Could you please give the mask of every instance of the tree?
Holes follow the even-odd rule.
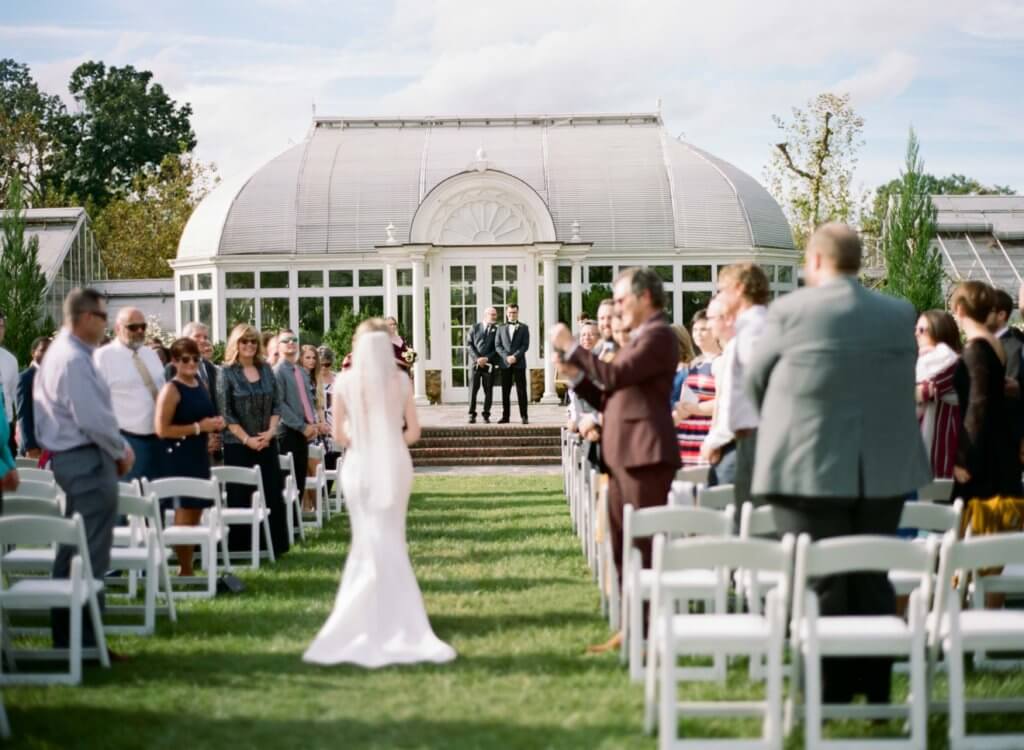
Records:
[[[855,204],[851,194],[852,177],[857,163],[857,151],[864,144],[860,137],[865,122],[851,107],[849,94],[823,93],[808,102],[804,109],[792,108],[792,121],[786,122],[776,115],[771,117],[784,136],[784,140],[775,145],[766,173],[769,189],[782,206],[790,221],[797,246],[803,248],[807,238],[814,229],[829,220],[850,221],[854,214]]]
[[[335,355],[336,361],[340,363],[341,359],[352,350],[352,340],[356,329],[363,320],[376,316],[371,312],[356,313],[351,309],[346,307],[335,320],[333,326],[323,337],[322,344],[330,348]]]
[[[32,237],[26,242],[23,194],[20,180],[16,175],[11,181],[7,195],[7,208],[1,220],[3,242],[0,252],[0,297],[6,317],[6,330],[5,345],[21,363],[27,362],[30,356],[31,341],[39,335],[46,284],[46,279],[38,264],[38,237]]]
[[[939,249],[934,246],[936,211],[930,197],[931,182],[926,179],[923,162],[919,156],[919,143],[912,128],[909,134],[904,167],[894,192],[890,193],[890,200],[881,235],[881,249],[886,265],[887,274],[882,290],[891,295],[908,299],[918,312],[943,307],[943,265]]]
[[[70,119],[60,98],[41,91],[31,76],[28,66],[9,59],[0,59],[0,200],[5,200],[15,177],[21,182],[23,200],[26,205],[38,206],[44,202],[47,191],[53,189],[56,178],[55,163],[59,158],[63,147],[61,136],[69,125]]]
[[[101,208],[114,199],[131,192],[137,173],[160,166],[167,156],[189,152],[197,143],[189,120],[192,113],[190,104],[178,106],[165,92],[161,85],[152,82],[153,74],[130,66],[108,68],[101,62],[89,61],[79,66],[71,75],[69,90],[80,108],[62,134],[64,142],[60,164],[64,194],[76,196],[79,201]]]
[[[217,182],[215,165],[198,162],[190,155],[171,154],[164,157],[158,168],[144,167],[133,179],[130,192],[127,196],[114,199],[93,218],[93,228],[102,253],[104,264],[112,278],[158,278],[173,275],[167,261],[176,257],[178,244],[185,225],[197,204]]]

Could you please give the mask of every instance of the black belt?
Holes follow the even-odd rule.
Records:
[[[125,430],[120,430],[121,434],[125,436],[130,437],[141,440],[156,440],[160,438],[154,433],[144,435],[130,432]]]

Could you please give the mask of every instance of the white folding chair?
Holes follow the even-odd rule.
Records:
[[[41,546],[64,545],[74,548],[69,579],[21,579],[7,586],[4,574],[4,561],[0,557],[0,627],[8,631],[8,613],[12,611],[36,611],[54,608],[68,608],[70,612],[69,649],[42,649],[34,651],[20,651],[8,646],[8,634],[4,632],[3,641],[9,664],[16,671],[18,659],[43,659],[68,658],[69,668],[67,672],[53,673],[0,673],[0,684],[77,684],[81,682],[83,656],[98,656],[102,666],[109,668],[110,663],[97,594],[103,591],[103,582],[93,578],[83,520],[77,512],[71,519],[28,515],[6,516],[0,519],[0,546],[15,545]],[[83,640],[82,607],[87,607],[97,643],[95,647],[83,648]]]
[[[667,502],[669,506],[691,507],[696,505],[696,498],[698,485],[688,481],[674,480],[671,485]]]
[[[763,601],[769,592],[783,584],[791,583],[778,572],[737,569],[734,578],[737,591],[741,593],[748,612],[759,615],[763,612]],[[778,538],[778,529],[775,522],[773,508],[769,505],[755,507],[750,501],[742,505],[740,516],[739,537],[743,539],[751,539],[761,537]],[[757,681],[765,678],[764,660],[762,655],[751,654],[748,664],[748,673],[750,681]]]
[[[677,470],[675,478],[675,481],[682,481],[689,482],[695,485],[703,485],[707,483],[710,470],[710,466],[697,466],[693,467],[684,467]]]
[[[698,488],[696,499],[696,503],[698,507],[720,510],[724,510],[727,507],[736,505],[735,487],[731,484],[710,487],[703,485]]]
[[[659,533],[655,540],[650,652],[645,689],[645,731],[653,731],[656,703],[658,707],[659,748],[706,747],[752,750],[781,750],[783,741],[783,660],[790,575],[793,563],[794,538],[789,534],[780,542],[774,540],[700,537],[671,542]],[[717,613],[693,615],[684,610],[677,615],[674,604],[673,578],[686,572],[709,567],[720,570],[726,578],[730,568],[740,568],[777,576],[784,583],[769,594],[765,613]],[[677,685],[684,672],[676,666],[679,656],[709,656],[714,657],[754,653],[767,660],[766,701],[678,702]],[[679,738],[677,719],[681,716],[725,716],[758,715],[762,717],[762,737],[737,739]]]
[[[929,502],[949,502],[951,498],[953,489],[953,480],[938,478],[933,480],[919,489],[917,493],[918,501]]]
[[[597,491],[597,505],[595,529],[595,537],[599,537],[597,544],[597,563],[598,583],[601,599],[602,613],[607,615],[610,628],[617,633],[621,627],[621,594],[617,568],[615,564],[608,511],[608,477],[599,474],[595,480]]]
[[[28,481],[50,483],[55,483],[55,479],[52,471],[48,469],[42,469],[31,467],[20,467],[17,469],[20,481]]]
[[[627,504],[624,509],[622,616],[622,658],[628,661],[630,678],[636,683],[644,679],[643,649],[646,635],[643,630],[643,606],[651,597],[655,578],[653,569],[644,569],[641,551],[634,546],[637,540],[665,534],[672,538],[695,535],[726,537],[732,535],[733,508],[722,511],[688,507],[656,507],[637,509]],[[726,608],[728,582],[719,571],[707,568],[674,572],[671,577],[673,599],[685,610],[691,601],[703,602],[706,610],[722,613]],[[726,670],[725,656],[716,656],[711,667],[692,667],[688,679],[724,681]]]
[[[303,521],[302,503],[297,492],[289,494],[286,490],[283,494],[286,516],[286,524],[290,543],[294,543],[296,535],[305,541],[305,525]],[[290,477],[295,485],[295,471],[293,455],[290,453],[279,456],[279,462],[284,481],[285,488]]]
[[[16,468],[19,472],[23,469],[34,468],[38,468],[38,459],[23,457],[16,457],[15,462]]]
[[[985,609],[982,596],[982,608],[961,609],[959,592],[954,586],[954,577],[966,571],[1024,563],[1024,533],[1008,533],[987,535],[958,540],[950,532],[943,540],[935,602],[930,622],[929,642],[933,664],[940,650],[945,659],[949,683],[949,736],[951,749],[974,748],[1024,748],[1024,734],[980,734],[967,732],[966,719],[968,713],[1020,713],[1024,708],[1024,702],[1021,698],[997,699],[966,699],[964,673],[964,654],[971,652],[1019,652],[1024,649],[1024,609]]]
[[[327,469],[325,462],[324,475],[325,482],[328,486],[327,497],[330,513],[340,513],[343,508],[343,493],[340,480],[340,471],[342,464],[342,458],[338,455],[334,469]]]
[[[48,481],[30,480],[20,481],[17,490],[9,494],[25,497],[56,500],[61,496],[60,490],[56,483],[52,479]]]
[[[829,538],[813,543],[805,533],[798,539],[794,583],[793,613],[790,628],[795,681],[803,681],[805,746],[809,748],[847,748],[852,747],[923,748],[926,744],[928,693],[925,620],[938,544],[934,539],[918,544],[894,537],[866,535]],[[853,657],[886,656],[909,659],[910,668],[910,688],[906,704],[822,705],[822,657]],[[914,571],[921,583],[910,595],[907,622],[895,615],[820,615],[817,595],[810,584],[811,578],[864,572],[887,573],[893,569]],[[874,743],[868,740],[826,739],[821,735],[824,718],[909,718],[910,736],[900,739],[885,738]],[[787,703],[787,727],[791,723],[795,709],[795,686]]]
[[[271,563],[276,562],[269,524],[270,511],[266,505],[261,472],[258,467],[220,466],[211,468],[211,476],[220,484],[222,501],[221,517],[230,532],[230,526],[249,527],[251,549],[249,553],[240,552],[234,557],[243,558],[248,556],[252,568],[259,569],[261,557],[265,554]],[[228,507],[226,503],[229,484],[252,488],[249,507]],[[266,546],[266,552],[261,551],[260,536],[261,528]]]
[[[127,571],[130,578],[128,596],[133,599],[136,594],[136,579],[141,573],[144,582],[145,596],[143,606],[107,603],[107,613],[140,614],[144,617],[141,625],[107,624],[107,633],[120,634],[150,635],[155,632],[156,616],[159,610],[166,613],[171,622],[177,621],[166,547],[163,540],[162,517],[159,500],[155,494],[140,498],[127,489],[121,492],[118,501],[118,513],[128,518],[131,526],[140,530],[132,544],[125,546],[114,546],[111,551],[110,571]],[[158,608],[156,599],[162,591],[166,602],[165,606]],[[107,577],[106,583],[108,590],[117,578]]]
[[[230,559],[227,546],[227,536],[221,516],[220,488],[216,480],[176,477],[150,481],[142,479],[143,491],[145,495],[155,494],[159,501],[171,500],[177,497],[189,497],[211,501],[212,507],[204,511],[199,524],[195,526],[171,524],[165,526],[162,532],[163,541],[167,548],[198,545],[201,551],[201,567],[206,573],[204,589],[174,590],[174,596],[181,598],[214,598],[217,592],[217,551],[219,545],[225,570],[231,572]],[[204,579],[197,576],[173,576],[171,584],[189,587],[204,586]]]
[[[919,531],[919,536],[912,541],[922,544],[929,536],[935,536],[938,544],[948,531],[953,530],[959,532],[963,507],[963,501],[959,499],[951,505],[920,501],[909,501],[904,503],[898,528]],[[897,595],[906,596],[919,585],[919,578],[915,573],[899,570],[889,572],[889,578]]]
[[[308,459],[316,462],[316,468],[312,477],[307,477],[306,484],[306,491],[315,490],[315,510],[321,526],[330,520],[331,512],[327,495],[327,481],[326,468],[324,464],[324,452],[322,447],[318,445],[309,445],[308,450]]]
[[[56,559],[56,545],[51,543],[41,546],[18,544],[4,551],[2,557],[5,574],[21,576],[26,574],[50,576]],[[56,499],[44,499],[36,497],[28,497],[16,493],[4,495],[4,517],[21,516],[39,516],[53,518],[63,518],[63,512]]]

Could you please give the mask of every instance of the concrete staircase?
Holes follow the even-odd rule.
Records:
[[[420,441],[410,449],[414,466],[472,466],[487,465],[510,466],[535,465],[556,465],[560,463],[560,427],[552,426],[478,424],[461,427],[424,427]]]

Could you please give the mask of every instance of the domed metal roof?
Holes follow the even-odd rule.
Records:
[[[435,186],[459,173],[491,170],[513,176],[530,186],[548,208],[558,241],[570,241],[576,221],[583,240],[593,244],[593,251],[628,256],[675,249],[698,251],[778,249],[793,250],[791,230],[779,206],[759,183],[741,170],[693,146],[669,137],[658,114],[483,118],[369,119],[316,118],[308,138],[269,162],[247,179],[225,181],[198,205],[180,240],[179,259],[262,253],[365,253],[385,241],[385,227],[392,223],[397,242],[410,242],[410,227],[417,208]]]

